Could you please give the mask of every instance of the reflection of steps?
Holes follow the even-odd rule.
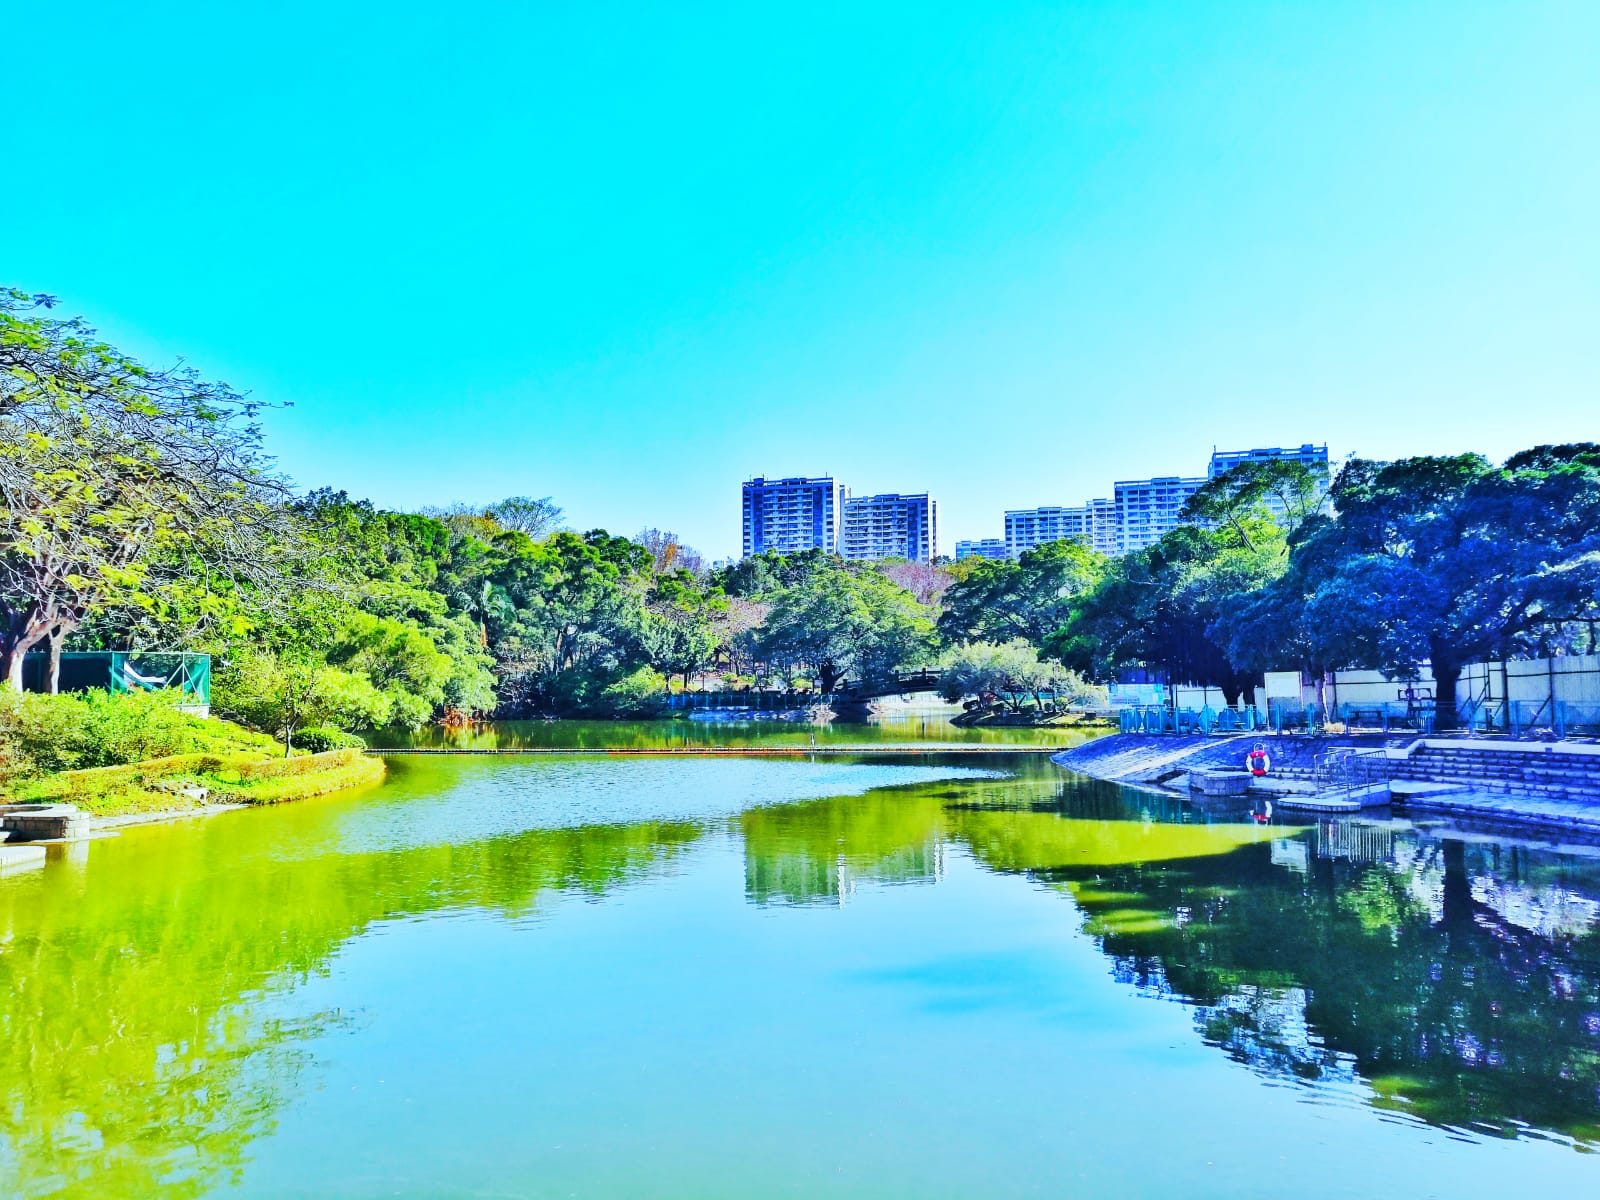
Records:
[[[1535,744],[1517,749],[1502,745],[1443,744],[1429,740],[1416,748],[1410,757],[1393,761],[1393,775],[1395,779],[1454,784],[1475,791],[1600,803],[1600,754],[1558,749]]]

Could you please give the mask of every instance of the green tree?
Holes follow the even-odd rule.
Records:
[[[477,581],[476,587],[463,587],[455,592],[454,599],[460,611],[477,622],[481,645],[487,649],[489,643],[489,623],[490,619],[505,620],[514,616],[515,609],[504,591],[491,580],[485,578]]]
[[[99,339],[81,319],[56,320],[47,316],[48,299],[0,290],[0,677],[14,690],[20,689],[23,656],[43,642],[57,655],[65,639],[98,613],[118,608],[160,613],[172,604],[174,582],[196,576],[215,581],[219,596],[244,580],[264,589],[289,554],[280,517],[283,485],[268,471],[252,404],[224,384],[205,381],[188,369],[152,370]],[[206,590],[187,597],[205,603]]]
[[[1017,561],[978,559],[943,594],[943,609],[938,628],[948,640],[1004,642],[1021,637],[1037,646],[1067,621],[1079,599],[1094,588],[1107,569],[1106,558],[1075,540],[1059,540],[1026,550]]]
[[[858,687],[890,683],[897,669],[920,662],[932,652],[934,625],[913,596],[872,568],[858,568],[832,558],[791,586],[783,587],[772,595],[770,611],[754,642],[761,658],[787,677],[799,670],[813,675],[822,692],[831,692],[846,683]]]
[[[1108,680],[1127,668],[1142,667],[1162,674],[1169,682],[1220,687],[1228,704],[1253,703],[1260,672],[1234,663],[1214,629],[1223,613],[1283,572],[1286,564],[1282,534],[1270,521],[1255,529],[1256,538],[1248,543],[1231,528],[1213,530],[1181,525],[1153,545],[1115,560],[1094,590],[1076,603],[1068,619],[1045,640],[1045,652],[1095,679]]]
[[[1039,710],[1043,713],[1043,694],[1049,692],[1073,701],[1105,702],[1105,692],[1084,683],[1077,674],[1058,662],[1042,659],[1031,644],[1020,638],[1001,644],[978,642],[966,644],[950,652],[945,659],[940,685],[940,696],[953,703],[971,697],[997,696],[1014,712],[1019,713],[1030,696]]]
[[[1313,657],[1327,663],[1381,669],[1397,677],[1414,677],[1424,662],[1432,664],[1439,724],[1449,729],[1457,719],[1457,686],[1464,665],[1493,656],[1534,652],[1566,624],[1595,618],[1600,587],[1600,444],[1534,447],[1497,468],[1478,455],[1410,458],[1387,464],[1356,460],[1343,468],[1331,491],[1338,518],[1313,518],[1296,544],[1293,586],[1278,589],[1260,616],[1299,633]]]
[[[702,590],[686,568],[655,577],[647,599],[645,623],[643,629],[645,651],[653,664],[669,678],[675,674],[681,675],[686,689],[694,675],[710,667],[726,645],[724,615],[728,604],[719,592]]]
[[[1327,511],[1329,478],[1326,466],[1312,467],[1298,461],[1274,460],[1241,463],[1201,486],[1186,502],[1181,514],[1182,519],[1229,530],[1240,545],[1254,550],[1258,542],[1273,539],[1273,531],[1263,527],[1270,522],[1289,540],[1314,516]],[[1267,501],[1275,501],[1279,509],[1275,513]]]
[[[504,681],[511,683],[511,703],[519,709],[580,711],[600,707],[600,694],[614,681],[646,663],[646,595],[651,584],[649,552],[629,540],[597,531],[582,535],[559,531],[542,542],[501,546],[508,553],[496,576],[515,606],[516,615],[494,647]]]

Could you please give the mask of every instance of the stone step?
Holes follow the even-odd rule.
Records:
[[[1395,778],[1421,778],[1444,777],[1540,781],[1578,786],[1600,786],[1600,772],[1581,772],[1556,769],[1512,769],[1469,767],[1434,767],[1405,765],[1390,772]]]
[[[1475,764],[1425,764],[1406,764],[1398,773],[1409,772],[1429,774],[1445,773],[1464,775],[1481,775],[1510,778],[1515,777],[1544,778],[1571,780],[1600,780],[1600,771],[1575,769],[1556,766],[1498,766]]]
[[[1591,786],[1600,785],[1600,774],[1584,772],[1571,772],[1555,770],[1515,770],[1448,768],[1434,770],[1415,770],[1394,772],[1395,777],[1431,777],[1488,778],[1537,781],[1578,786]]]
[[[1525,764],[1532,763],[1555,764],[1593,769],[1600,767],[1600,757],[1583,755],[1475,751],[1441,751],[1424,748],[1414,755],[1414,759],[1430,761],[1468,761],[1491,762],[1499,764]]]

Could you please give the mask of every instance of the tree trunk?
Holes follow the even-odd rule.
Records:
[[[42,624],[24,624],[22,632],[3,639],[10,644],[0,651],[0,672],[3,676],[5,686],[18,693],[23,690],[23,670],[26,654],[48,633],[49,627]]]
[[[1226,707],[1231,708],[1237,707],[1240,696],[1240,688],[1232,679],[1222,682],[1220,686],[1224,697]]]
[[[63,642],[67,632],[65,626],[57,626],[51,632],[49,637],[46,691],[53,696],[59,694],[61,658]]]
[[[5,686],[11,690],[20,693],[23,689],[22,673],[25,650],[19,646],[13,646],[0,654],[0,668],[3,672]]]
[[[1458,727],[1457,692],[1462,666],[1434,655],[1432,664],[1435,686],[1435,728],[1440,731],[1454,730]]]
[[[1444,881],[1442,891],[1442,924],[1448,928],[1469,928],[1473,925],[1474,911],[1470,880],[1465,867],[1465,842],[1448,838],[1442,842],[1444,867]]]

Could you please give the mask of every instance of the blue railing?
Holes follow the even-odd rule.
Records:
[[[1161,705],[1130,706],[1118,710],[1120,732],[1155,734],[1190,735],[1260,732],[1315,735],[1322,734],[1330,723],[1337,721],[1351,728],[1432,732],[1434,721],[1431,709],[1405,705],[1345,705],[1332,709],[1278,700],[1269,701],[1265,711],[1256,706],[1184,708]]]

